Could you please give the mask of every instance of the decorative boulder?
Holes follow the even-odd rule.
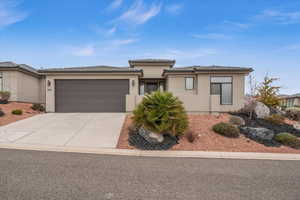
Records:
[[[254,108],[254,113],[255,113],[257,118],[264,118],[269,116],[270,114],[270,109],[264,104],[260,102],[256,102],[256,104]]]
[[[162,134],[160,134],[154,133],[145,129],[141,127],[138,131],[139,135],[140,135],[148,142],[152,144],[157,144],[163,142],[164,138]]]
[[[273,131],[266,128],[262,128],[246,127],[242,127],[240,128],[242,132],[243,133],[248,137],[254,140],[259,141],[270,141],[272,140],[274,136],[274,132]]]
[[[299,131],[300,131],[300,122],[296,123],[293,125],[293,128]]]
[[[233,115],[231,116],[230,117],[229,123],[234,124],[232,125],[243,126],[245,125],[245,120],[241,117]]]

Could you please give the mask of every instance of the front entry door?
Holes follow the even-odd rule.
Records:
[[[145,86],[147,86],[145,88],[145,92],[150,94],[151,92],[156,91],[160,88],[157,87],[159,87],[157,82],[152,82],[154,83],[148,82],[147,82]]]

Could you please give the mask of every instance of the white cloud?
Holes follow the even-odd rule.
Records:
[[[65,51],[68,54],[70,54],[74,56],[86,57],[110,52],[110,53],[114,52],[119,49],[122,49],[122,47],[138,42],[138,39],[136,38],[130,38],[128,39],[122,39],[106,40],[99,43],[90,44],[78,46],[66,46]]]
[[[145,5],[143,1],[144,0],[136,0],[134,4],[126,11],[119,17],[113,22],[124,22],[130,25],[140,25],[145,23],[151,19],[159,14],[161,9],[161,4],[156,4],[154,3],[149,6]]]
[[[149,52],[138,55],[138,57],[147,57],[156,58],[169,59],[173,59],[190,62],[191,60],[196,59],[203,57],[214,55],[218,53],[219,52],[215,49],[211,48],[199,48],[195,49],[173,49],[157,50],[154,52]]]
[[[21,11],[17,8],[19,4],[17,1],[1,0],[0,3],[0,27],[2,27],[17,23],[18,22],[23,21],[28,15],[28,13]]]
[[[182,5],[184,4],[171,4],[173,5],[169,5],[165,7],[166,10],[169,14],[176,15],[180,14],[184,6]]]
[[[85,45],[87,46],[77,47],[71,47],[71,54],[77,56],[91,56],[95,54],[95,47],[92,45]]]
[[[166,54],[167,56],[176,59],[174,58],[187,59],[197,58],[205,56],[217,54],[217,51],[214,49],[207,48],[203,49],[190,49],[186,50],[172,49],[167,50]]]
[[[225,20],[223,23],[223,24],[230,25],[237,28],[242,29],[246,29],[251,27],[253,25],[249,23],[244,23],[236,22]]]
[[[108,37],[111,36],[112,36],[116,33],[117,29],[117,26],[113,26],[109,28],[106,29],[98,26],[97,25],[91,28],[93,29],[93,30],[98,33]]]
[[[257,19],[260,19],[273,20],[278,23],[283,24],[291,24],[300,23],[300,11],[290,12],[284,12],[269,9],[265,10],[260,14],[254,17]]]
[[[108,10],[114,10],[118,8],[122,5],[123,1],[124,0],[113,0],[113,2],[109,5]]]
[[[207,34],[192,34],[192,37],[200,39],[229,39],[232,38],[224,34],[218,33],[209,33]]]
[[[134,43],[138,41],[138,39],[122,39],[120,40],[113,40],[111,41],[111,45],[116,46],[120,46]]]

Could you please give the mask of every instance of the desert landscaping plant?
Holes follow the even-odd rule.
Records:
[[[10,92],[6,91],[0,91],[0,104],[7,104],[10,97]]]
[[[12,114],[17,115],[22,115],[23,113],[24,112],[20,109],[16,109],[12,111]]]
[[[275,136],[275,140],[283,144],[283,145],[290,146],[290,147],[300,149],[300,139],[293,135],[289,133],[280,133]]]
[[[190,143],[193,143],[195,141],[196,137],[196,135],[190,130],[186,132],[185,136]]]
[[[265,118],[266,120],[274,124],[275,124],[279,125],[284,123],[284,118],[285,120],[284,116],[277,114],[273,114]]]
[[[285,116],[291,120],[300,121],[300,110],[298,109],[287,109],[286,112]]]
[[[157,91],[152,93],[145,96],[142,101],[133,112],[133,116],[132,118],[135,126],[144,128],[152,132],[159,134],[164,134],[168,133],[174,136],[182,136],[188,127],[188,118],[182,102],[178,98],[174,96],[169,92],[165,92]]]
[[[5,114],[0,107],[0,117],[4,116]]]
[[[257,93],[258,99],[257,97],[258,101],[259,101],[263,103],[269,107],[275,107],[279,106],[280,102],[279,99],[278,94],[280,87],[277,86],[273,86],[273,82],[279,79],[275,78],[271,78],[267,76],[265,76],[264,80],[260,85],[258,88],[258,95]]]
[[[220,122],[222,123],[215,124],[213,127],[213,131],[221,135],[232,138],[236,138],[239,137],[239,129],[235,126],[229,123],[228,123]]]
[[[36,103],[32,105],[31,108],[32,109],[36,111],[44,112],[45,110],[45,108],[42,104]]]

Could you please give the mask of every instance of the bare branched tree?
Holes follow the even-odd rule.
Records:
[[[250,73],[248,83],[249,83],[250,91],[250,95],[253,96],[251,97],[256,96],[258,87],[258,84],[254,77],[254,75],[253,77]]]

